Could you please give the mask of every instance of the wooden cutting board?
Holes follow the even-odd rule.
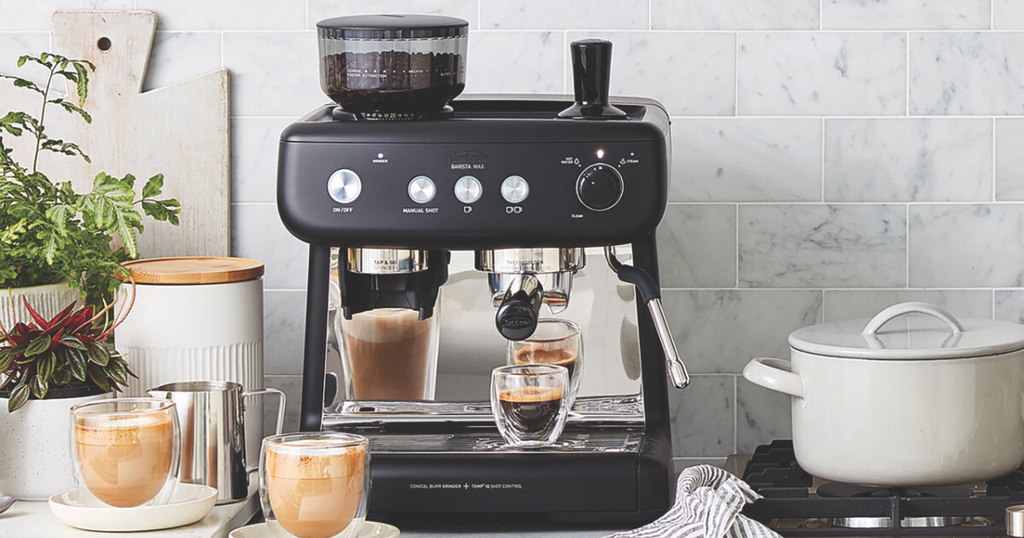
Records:
[[[84,108],[94,117],[91,125],[55,107],[48,108],[46,121],[48,135],[78,143],[93,162],[43,152],[38,168],[54,182],[71,179],[79,192],[91,189],[92,180],[101,170],[118,177],[131,172],[137,179],[137,193],[149,177],[162,172],[165,177],[163,196],[176,198],[183,204],[178,227],[144,218],[145,232],[138,238],[141,257],[194,256],[227,256],[230,252],[230,208],[228,70],[220,69],[142,93],[157,21],[155,14],[144,11],[59,11],[53,14],[56,52],[70,58],[92,61],[97,68],[90,76],[89,93]],[[38,116],[39,96],[0,81],[0,114],[10,109],[30,111]],[[30,162],[29,137],[24,136],[15,153],[22,162]],[[23,51],[37,56],[41,51]]]

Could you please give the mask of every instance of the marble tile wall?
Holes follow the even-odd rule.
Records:
[[[298,399],[306,249],[281,226],[275,207],[276,140],[284,126],[324,100],[317,81],[315,22],[326,17],[372,11],[438,13],[466,18],[472,27],[467,92],[571,92],[567,43],[582,37],[603,37],[615,42],[612,92],[658,98],[673,115],[671,200],[659,236],[666,309],[681,350],[695,377],[691,388],[672,395],[675,451],[689,461],[713,461],[790,432],[788,399],[746,382],[739,373],[751,357],[788,355],[787,334],[800,327],[824,321],[868,317],[898,300],[927,300],[963,316],[1024,321],[1024,83],[1024,4],[1018,0],[945,0],[941,2],[889,0],[383,0],[375,3],[358,0],[0,0],[0,72],[10,72],[17,55],[46,46],[53,9],[148,9],[161,18],[145,88],[152,89],[222,65],[231,71],[233,253],[266,261],[266,381]],[[289,427],[296,427],[297,404],[289,409]]]

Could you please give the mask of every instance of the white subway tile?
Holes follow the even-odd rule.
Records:
[[[135,0],[135,9],[153,11],[159,16],[161,30],[299,30],[305,28],[305,0],[218,0],[210,2],[171,0]]]
[[[478,8],[476,0],[389,0],[385,2],[368,2],[364,0],[308,0],[308,16],[307,20],[308,28],[315,28],[317,22],[325,19],[343,16],[365,14],[425,14],[440,15],[460,18],[466,20],[469,24],[469,28],[473,29],[477,28]]]
[[[821,162],[822,146],[821,119],[749,119],[745,118],[693,119],[682,118],[672,121],[672,182],[670,186],[670,201],[816,201],[821,199]]]
[[[995,319],[1000,320],[1024,324],[1024,290],[996,290],[994,294],[994,304],[995,302],[994,315]]]
[[[276,202],[277,163],[279,144],[282,131],[297,118],[260,118],[236,117],[231,120],[232,151],[231,160],[231,194],[232,202]]]
[[[305,288],[307,280],[308,246],[290,234],[285,228],[278,214],[277,206],[269,204],[260,205],[232,205],[232,255],[262,261],[265,265],[264,286],[268,289],[282,288],[297,289]]]
[[[650,97],[658,100],[665,105],[670,115],[734,115],[735,60],[734,35],[722,33],[648,32],[569,32],[569,41],[590,37],[610,40],[614,43],[611,77],[611,94]],[[571,72],[567,72],[566,84],[571,93]]]
[[[687,291],[667,290],[662,293],[667,318],[680,353],[691,373],[740,373],[749,360],[755,357],[772,356],[785,358],[789,356],[788,334],[798,328],[821,322],[822,293],[818,290],[695,290]]]
[[[823,0],[822,5],[822,29],[857,29],[870,30],[893,29],[988,29],[991,25],[990,0],[943,0],[938,2],[923,0],[874,0],[867,2],[860,0]]]
[[[700,457],[728,455],[734,452],[734,432],[733,419],[735,411],[734,376],[694,376],[689,386],[684,390],[669,390],[669,411],[672,422],[672,441],[674,454],[678,456]]]
[[[995,183],[996,199],[1000,201],[1024,201],[1024,145],[1024,119],[996,119],[995,124]]]
[[[825,201],[849,202],[952,201],[992,201],[992,156],[993,132],[991,120],[985,119],[825,119]]]
[[[889,32],[885,33],[755,33],[739,35],[737,97],[739,115],[901,115],[905,113],[906,89],[906,34]]]
[[[1019,0],[993,0],[993,18],[994,28],[1001,30],[1019,30],[1024,29],[1024,3]]]
[[[565,93],[563,74],[568,57],[568,50],[565,45],[563,34],[559,32],[525,32],[478,31],[470,33],[467,66],[466,93]]]
[[[224,66],[229,69],[231,78],[231,101],[232,115],[273,116],[299,116],[330,100],[321,90],[319,78],[319,56],[315,35],[313,31],[264,33],[256,32],[225,33],[223,37],[223,48]]]
[[[920,115],[983,115],[1024,114],[1024,86],[1020,82],[1024,75],[1024,33],[997,32],[993,33],[968,32],[964,33],[935,32],[910,34],[910,113]]]
[[[1021,232],[1024,228],[1024,204],[951,204],[947,205],[911,205],[909,212],[909,281],[911,287],[1019,287],[1024,285],[1024,244],[1021,240]]]
[[[133,0],[4,0],[0,5],[0,31],[52,31],[51,17],[54,11],[59,10],[128,10],[133,9]],[[37,53],[42,51],[33,51]]]
[[[906,282],[907,228],[904,205],[741,205],[739,213],[739,284],[743,287],[804,287],[817,288],[904,287]]]
[[[221,34],[212,32],[157,32],[155,37],[142,91],[147,91],[165,86],[217,69],[221,66]]]
[[[705,1],[652,0],[651,10],[652,14],[651,20],[653,29],[690,30],[816,30],[819,25],[819,0],[729,0]]]
[[[264,328],[264,370],[266,374],[301,374],[303,367],[304,331],[305,323],[305,291],[277,291],[271,290],[265,292]],[[292,400],[293,404],[299,402]]]
[[[737,377],[737,454],[751,454],[758,445],[768,443],[776,439],[792,439],[791,407],[793,398],[786,394],[768,389],[754,384],[741,377]],[[789,352],[780,358],[789,359]]]
[[[48,75],[48,70],[37,64],[28,63],[19,69],[17,65],[18,57],[25,55],[29,55],[38,57],[40,53],[50,51],[48,34],[40,32],[33,33],[25,32],[23,33],[0,33],[0,73],[30,80],[36,83],[45,85]],[[12,85],[12,81],[4,79],[0,80],[0,84],[5,86]],[[4,110],[4,115],[8,111]]]
[[[521,0],[514,2],[503,0],[480,0],[480,24],[484,29],[647,29],[649,21],[649,4],[647,0],[561,0],[553,2],[549,0]]]
[[[662,288],[685,287],[734,287],[736,282],[736,207],[731,204],[699,205],[670,204],[657,232],[661,282]]]

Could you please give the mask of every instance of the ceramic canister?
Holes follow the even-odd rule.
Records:
[[[135,283],[135,301],[127,318],[115,331],[115,344],[139,379],[130,379],[124,395],[130,397],[144,397],[147,390],[167,383],[190,381],[228,381],[242,384],[246,392],[263,388],[263,263],[239,258],[203,257],[182,257],[139,260],[125,264],[131,270]],[[258,395],[245,411],[246,461],[258,461],[263,432],[263,397]],[[129,301],[132,295],[132,284],[127,282],[122,285],[119,301]]]

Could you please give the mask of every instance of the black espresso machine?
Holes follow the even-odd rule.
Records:
[[[422,514],[538,514],[565,521],[650,521],[672,504],[674,492],[668,391],[690,381],[671,339],[659,299],[655,230],[665,211],[669,172],[669,117],[659,102],[643,99],[608,99],[611,42],[589,39],[572,44],[576,98],[543,96],[455,97],[464,87],[467,24],[459,19],[431,16],[359,16],[319,22],[323,88],[339,105],[326,105],[285,129],[280,145],[277,202],[286,229],[310,246],[306,310],[301,429],[357,432],[370,438],[372,485],[369,509],[377,518]],[[508,448],[497,433],[487,398],[491,368],[504,364],[507,341],[525,339],[548,313],[579,321],[584,334],[583,381],[563,434],[555,445],[529,450]],[[420,352],[401,347],[357,365],[364,340],[345,325],[370,314],[403,312],[434,332],[423,340],[433,353],[412,368],[404,360]],[[405,338],[397,325],[377,331],[375,338]]]

